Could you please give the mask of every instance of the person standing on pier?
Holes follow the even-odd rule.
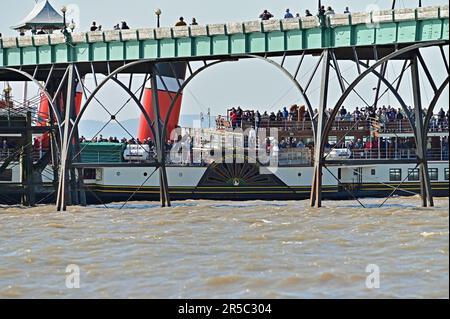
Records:
[[[183,17],[180,17],[179,20],[175,25],[176,27],[183,26],[187,26],[186,22],[185,22]]]
[[[294,17],[290,11],[289,7],[288,10],[287,8],[284,16],[284,19],[290,19],[294,18]]]
[[[90,29],[91,32],[97,31],[98,29],[98,28],[95,21],[92,23],[92,25]]]
[[[264,10],[262,14],[259,17],[260,19],[264,21],[269,20],[269,19],[274,17],[268,10]]]

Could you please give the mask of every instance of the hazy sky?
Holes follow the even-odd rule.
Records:
[[[189,20],[195,16],[200,24],[226,22],[255,20],[263,9],[268,9],[277,17],[281,17],[287,7],[294,13],[299,12],[303,15],[305,9],[315,10],[318,1],[268,0],[229,0],[225,1],[203,0],[166,0],[162,1],[148,0],[127,0],[123,1],[99,0],[50,0],[57,10],[64,4],[76,4],[79,8],[78,30],[87,30],[93,20],[107,29],[123,20],[127,21],[130,27],[151,27],[155,25],[154,9],[158,7],[162,10],[162,26],[172,26],[181,15]],[[220,113],[225,115],[227,107],[239,105],[245,108],[257,108],[261,110],[274,110],[296,103],[303,103],[298,94],[288,79],[268,63],[257,61],[242,61],[216,66],[200,74],[185,90],[182,110],[182,114],[197,114],[204,112],[210,107],[213,115]],[[17,0],[9,2],[13,10],[0,9],[0,31],[4,36],[16,34],[9,28],[24,18],[35,4],[35,0]],[[373,1],[363,0],[327,0],[322,3],[333,7],[337,13],[342,12],[345,6],[349,6],[351,11],[363,11],[376,5],[382,8],[389,8],[392,1],[384,0]],[[118,108],[128,99],[110,86],[100,93],[102,103],[113,110]],[[425,54],[428,61],[436,59],[431,68],[439,82],[446,76],[438,51],[429,50]],[[358,88],[362,96],[369,102],[373,102],[372,89],[377,81],[373,79],[365,81]],[[137,108],[130,103],[118,116],[124,120],[138,117]],[[350,79],[355,76],[356,69],[352,63],[342,64],[341,70],[346,78]],[[103,114],[100,106],[94,104],[85,118],[99,120]],[[307,60],[301,71],[301,78],[304,84],[315,60],[312,58]],[[315,79],[310,88],[312,102],[316,103],[319,90],[319,82]],[[338,82],[334,78],[330,95],[330,105],[338,98]],[[425,105],[431,98],[433,92],[423,79],[423,97]],[[393,63],[388,70],[389,77],[393,80],[398,73],[400,63]],[[409,104],[412,96],[410,87],[406,84],[401,89],[402,95]],[[356,95],[352,95],[346,103],[350,108],[363,103]],[[419,1],[400,0],[397,7],[415,7]],[[423,5],[446,5],[446,0],[423,0]],[[386,93],[381,102],[387,104],[395,104],[392,95]],[[288,58],[287,67],[294,71],[298,58]],[[448,90],[439,104],[448,108]],[[20,96],[20,89],[15,85],[15,96]],[[5,0],[1,0],[4,8]],[[88,85],[93,84],[88,80]],[[38,91],[34,88],[34,94]]]

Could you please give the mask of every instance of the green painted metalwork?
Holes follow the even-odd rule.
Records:
[[[448,6],[411,9],[393,10],[347,15],[334,15],[321,21],[316,17],[297,19],[246,22],[189,27],[93,32],[74,34],[67,38],[60,34],[37,36],[28,36],[16,38],[0,38],[0,67],[15,67],[25,65],[41,65],[57,63],[86,62],[127,61],[142,59],[192,58],[197,57],[211,59],[217,56],[246,53],[251,54],[280,54],[304,50],[313,50],[327,48],[339,48],[353,46],[365,46],[414,43],[428,41],[449,40],[449,10]]]

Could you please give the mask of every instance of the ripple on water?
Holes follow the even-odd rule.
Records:
[[[45,225],[45,227],[54,228],[65,228],[67,227],[63,224],[59,223],[49,223]]]
[[[439,236],[447,236],[447,238],[449,234],[448,230],[447,232],[424,232],[420,233],[420,237],[421,236],[425,238],[429,238]]]
[[[370,209],[361,209],[356,202],[325,201],[325,208],[319,210],[310,208],[308,201],[266,202],[262,201],[238,202],[193,201],[175,202],[172,208],[159,209],[157,203],[133,202],[122,210],[120,203],[111,204],[109,209],[97,206],[82,208],[71,207],[67,213],[55,214],[54,207],[42,206],[30,209],[10,208],[0,211],[0,298],[59,298],[112,297],[125,298],[181,296],[187,298],[227,297],[288,298],[395,297],[407,296],[448,298],[448,256],[449,252],[448,223],[448,199],[436,200],[437,207],[430,209],[414,208],[420,205],[419,198],[391,198],[385,208],[377,209],[381,199],[363,199]],[[376,294],[365,289],[366,266],[371,263],[377,263],[383,272],[384,290]],[[70,264],[80,265],[82,289],[68,292],[65,288],[65,267]]]
[[[216,287],[235,284],[242,281],[243,279],[244,278],[238,275],[227,275],[225,276],[220,276],[212,277],[207,279],[206,282],[207,285]]]

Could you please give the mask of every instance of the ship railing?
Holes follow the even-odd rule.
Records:
[[[277,162],[279,166],[302,165],[311,165],[313,162],[313,153],[311,149],[305,148],[291,148],[289,149],[280,149],[277,155],[270,153],[266,153],[264,158],[267,159],[267,156],[271,157],[269,162],[261,165],[269,165]],[[193,149],[189,152],[183,152],[174,156],[170,151],[166,153],[166,164],[169,166],[203,166],[208,165],[215,161],[215,157],[208,156],[208,149],[197,149],[195,155]],[[238,155],[234,154],[234,158],[240,159],[235,162],[241,163],[246,162],[255,163],[259,159],[258,155],[256,158],[249,154],[248,149],[244,152],[237,152]],[[228,156],[223,153],[221,157],[221,161],[226,163],[235,161],[232,157]],[[276,161],[272,161],[276,155]],[[266,150],[261,151],[266,152]]]
[[[194,150],[187,152],[182,152],[175,155],[169,152],[166,153],[166,163],[170,166],[203,166],[208,165],[217,160],[216,157],[208,156],[209,150],[207,149],[197,149],[194,155]],[[280,149],[277,155],[276,161],[270,161],[266,164],[268,165],[275,162],[280,166],[299,165],[312,165],[312,151],[307,148],[292,148],[290,149]],[[226,163],[235,161],[233,157],[237,159],[236,162],[240,163],[245,162],[255,163],[260,157],[253,158],[256,153],[252,151],[250,155],[247,149],[243,152],[238,150],[233,156],[228,156],[223,152],[221,157],[221,161]],[[266,160],[268,156],[275,156],[274,154],[266,153],[264,157]],[[261,152],[267,152],[265,149]]]
[[[256,128],[276,128],[280,130],[289,131],[305,131],[312,130],[312,121],[304,121],[282,120],[278,120],[272,121],[268,119],[262,119],[259,123],[243,122],[243,129],[245,129],[253,126]]]
[[[383,121],[372,118],[363,118],[357,119],[353,117],[349,117],[347,118],[337,118],[332,125],[332,131],[369,131],[374,130],[380,133],[413,133],[410,123],[407,119],[399,120],[391,120]],[[216,122],[216,126],[218,129],[241,128],[244,130],[252,127],[257,128],[275,128],[287,131],[305,131],[312,130],[312,122],[309,120],[289,120],[284,119],[280,120],[261,119],[260,121],[242,119],[233,124],[225,118],[222,118]],[[430,121],[429,132],[449,132],[449,122],[446,120],[441,120],[437,118],[434,118]]]
[[[332,131],[370,131],[373,126],[373,122],[372,119],[353,119],[349,120],[345,119],[340,119],[342,120],[337,120],[333,122],[332,127]]]
[[[23,149],[24,148],[8,148],[4,149],[0,149],[0,162],[2,162],[8,159],[12,156],[13,156],[12,160],[15,161],[19,161],[22,154],[24,154]],[[50,149],[48,148],[35,148],[33,147],[31,154],[32,159],[34,163],[38,162],[46,153],[50,151]]]
[[[312,131],[312,122],[309,120],[300,121],[290,120],[268,120],[264,119],[257,123],[253,121],[244,121],[241,123],[236,123],[235,127],[241,128],[244,130],[252,127],[264,129],[267,128],[276,128],[283,131]],[[368,119],[362,120],[343,120],[335,121],[332,126],[331,131],[370,131],[373,126],[372,120]],[[226,127],[221,128],[224,129],[230,127],[228,124]]]
[[[400,148],[396,149],[386,148],[377,148],[369,149],[365,148],[359,149],[354,148],[345,153],[340,154],[332,153],[330,148],[325,150],[326,160],[365,160],[369,161],[374,160],[413,160],[417,158],[416,152],[416,148]],[[169,166],[204,166],[209,164],[213,161],[211,156],[208,156],[208,149],[200,149],[180,152],[174,156],[170,151],[166,151],[166,164]],[[135,158],[127,160],[123,159],[123,154],[101,151],[97,151],[81,155],[82,164],[128,163],[156,163],[156,158],[154,153],[144,158]],[[310,165],[314,163],[314,148],[293,148],[280,148],[277,154],[277,161],[279,166]],[[448,145],[441,148],[432,148],[427,150],[427,159],[433,161],[444,161],[449,159],[449,154]],[[40,150],[33,153],[34,162],[38,160],[45,154],[45,150]],[[221,160],[225,162],[230,159],[223,155]],[[237,155],[246,158],[249,151],[245,151],[243,156]],[[239,151],[235,153],[241,154]]]
[[[429,131],[432,132],[448,132],[449,130],[449,121],[446,119],[439,119],[438,117],[434,117],[430,122]]]
[[[404,120],[383,121],[379,121],[379,133],[412,133],[414,132],[408,120],[404,119]],[[440,132],[449,132],[449,124],[447,120],[441,120],[434,118],[430,121],[429,132],[437,133]]]
[[[19,156],[19,155],[16,150],[17,149],[11,148],[4,148],[0,150],[0,162],[4,162],[5,160],[10,158],[13,154],[14,155],[14,159],[12,160],[18,160]],[[15,153],[17,154],[14,154]]]
[[[278,166],[285,166],[306,165],[310,165],[314,162],[313,155],[313,151],[308,148],[290,148],[286,149],[281,149],[278,155]]]
[[[260,128],[276,128],[287,131],[307,131],[312,130],[312,122],[307,120],[303,121],[299,121],[281,120],[277,121],[263,120],[257,126]],[[333,123],[332,130],[333,131],[351,130],[352,131],[365,130],[369,130],[369,124],[359,121],[337,121]]]
[[[412,160],[417,158],[416,149],[412,148],[406,149],[351,149],[348,156],[339,157],[340,160],[344,159],[353,160],[399,160],[407,159]],[[444,161],[449,159],[449,153],[448,148],[433,148],[427,150],[427,159],[433,161]],[[339,159],[330,155],[329,153],[327,157],[328,160]]]
[[[50,148],[46,148],[38,147],[33,149],[32,156],[33,162],[38,162],[46,153],[50,151]]]
[[[21,149],[11,148],[8,148],[4,149],[0,149],[0,162],[2,162],[6,160],[11,158],[12,155],[12,160],[14,161],[18,161],[23,153]],[[34,150],[32,152],[32,157],[34,162],[39,160],[42,156],[44,150],[40,151]]]

